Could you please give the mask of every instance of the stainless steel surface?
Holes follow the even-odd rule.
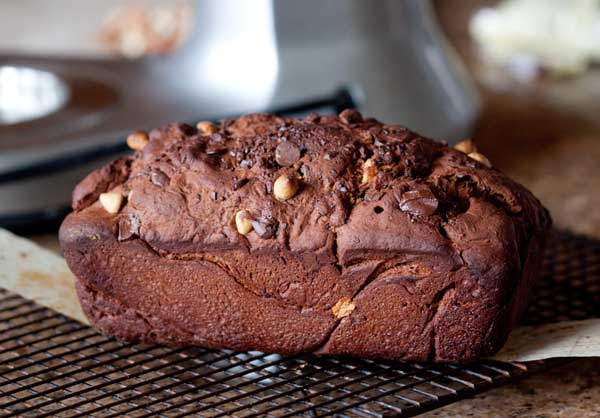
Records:
[[[353,83],[362,93],[360,107],[365,114],[372,115],[386,122],[403,124],[423,134],[441,139],[456,140],[466,136],[477,113],[477,96],[464,70],[438,30],[429,2],[420,0],[386,0],[375,3],[360,1],[326,1],[311,0],[302,2],[287,1],[275,3],[275,20],[280,68],[274,97],[281,100],[297,97],[300,92],[318,92],[343,83]]]
[[[307,0],[300,2],[289,0],[258,0],[251,2],[228,0],[197,0],[195,4],[196,24],[191,38],[183,48],[170,56],[150,57],[132,61],[103,59],[9,55],[0,56],[0,64],[47,71],[63,81],[71,96],[58,111],[27,121],[0,126],[0,173],[68,152],[121,140],[130,130],[151,128],[173,121],[193,121],[197,119],[255,111],[330,93],[343,85],[352,85],[361,110],[386,122],[404,124],[426,135],[452,140],[466,136],[477,111],[477,100],[469,81],[438,31],[428,2],[417,0],[385,0],[375,4],[358,0]],[[54,190],[47,184],[30,185],[24,194],[36,197],[23,200],[14,190],[14,185],[0,183],[0,216],[48,209],[57,199],[67,203],[69,189],[80,179],[79,174],[61,179],[61,187]],[[96,164],[85,166],[83,171],[90,171]],[[72,7],[77,7],[77,3],[61,0]]]

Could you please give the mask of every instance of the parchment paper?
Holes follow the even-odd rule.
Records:
[[[88,322],[79,305],[74,286],[74,278],[63,258],[52,252],[43,248],[28,240],[16,236],[0,228],[0,286],[35,301],[41,305],[51,308],[83,323]],[[506,345],[493,359],[504,361],[527,361],[558,357],[591,357],[600,355],[600,319],[561,322],[534,327],[522,327],[513,331]]]
[[[52,252],[39,246],[28,240],[19,237],[5,230],[0,229],[0,287],[4,288],[59,312],[83,323],[89,324],[79,305],[74,285],[74,278],[63,258]]]

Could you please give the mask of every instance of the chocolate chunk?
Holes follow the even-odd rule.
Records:
[[[299,173],[302,177],[306,178],[309,176],[310,172],[310,170],[308,166],[304,166],[304,165],[299,169]]]
[[[247,181],[250,181],[246,178],[241,178],[243,179],[237,179],[233,181],[232,186],[232,187],[234,191],[239,189],[249,182]]]
[[[381,157],[383,163],[386,164],[391,164],[393,161],[393,157],[391,153],[392,152],[386,151]]]
[[[278,226],[278,222],[270,215],[265,215],[267,216],[262,216],[251,222],[254,230],[260,238],[267,239],[274,237],[277,231]]]
[[[369,155],[369,153],[367,149],[362,145],[361,145],[358,150],[358,154],[359,158],[363,159],[367,159]]]
[[[405,192],[400,199],[399,206],[401,210],[418,216],[430,216],[434,214],[438,207],[438,200],[429,189],[419,189],[416,190]]]
[[[400,125],[384,125],[384,130],[390,133],[399,134],[397,133],[402,133],[406,132],[406,128]]]
[[[163,187],[169,184],[170,180],[168,176],[163,172],[160,170],[153,170],[150,174],[150,176],[152,183],[160,187]]]
[[[220,133],[215,133],[210,136],[211,139],[211,143],[222,143],[226,140],[225,139]]]
[[[391,173],[388,171],[382,172],[380,171],[375,178],[375,183],[374,181],[375,188],[376,190],[380,190],[384,188],[388,185],[393,181],[393,177]]]
[[[272,159],[273,158],[265,157],[260,157],[258,161],[260,167],[267,169],[270,169],[275,167],[274,162]]]
[[[299,147],[294,144],[290,142],[282,142],[276,147],[275,154],[275,160],[280,166],[287,167],[291,166],[297,162],[300,157],[300,151]]]
[[[219,164],[221,160],[218,153],[212,154],[207,153],[204,155],[200,155],[200,159],[209,165],[215,167],[219,166]]]
[[[311,113],[306,116],[305,116],[303,120],[309,123],[319,123],[319,122],[321,118],[317,113]]]
[[[350,124],[357,123],[361,122],[363,119],[361,113],[354,109],[346,109],[339,114],[339,117],[342,122],[346,124]]]
[[[139,233],[141,225],[141,221],[136,213],[129,213],[128,215],[120,218],[118,225],[118,240],[123,241],[127,240],[134,236],[139,236]]]
[[[208,148],[207,146],[206,153],[208,155],[219,155],[224,153],[227,152],[227,149],[221,146],[209,146]]]
[[[245,159],[247,152],[248,151],[244,151],[242,152],[237,152],[235,156],[235,158],[236,162],[241,163]]]
[[[248,159],[244,159],[240,162],[240,166],[243,168],[247,169],[251,168],[253,164],[252,160]]]

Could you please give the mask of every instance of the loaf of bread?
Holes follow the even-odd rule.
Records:
[[[77,280],[78,295],[86,315],[98,330],[126,341],[272,352],[287,354],[306,352],[399,360],[463,362],[494,354],[502,345],[526,306],[528,293],[538,273],[542,258],[545,238],[551,223],[548,213],[531,193],[496,169],[467,142],[454,149],[398,126],[386,125],[348,109],[337,116],[310,115],[302,119],[253,114],[221,122],[219,126],[204,122],[195,127],[176,123],[147,133],[137,132],[127,141],[136,151],[92,173],[77,186],[73,194],[73,210],[60,229],[61,248]]]

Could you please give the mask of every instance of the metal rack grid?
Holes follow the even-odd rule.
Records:
[[[561,359],[523,363],[506,363],[487,360],[467,365],[422,364],[308,356],[283,357],[278,355],[197,348],[171,348],[125,344],[96,333],[93,329],[9,292],[0,289],[0,417],[84,417],[156,417],[211,416],[259,417],[324,416],[361,417],[413,416],[509,382],[566,361]],[[551,242],[545,260],[543,274],[535,292],[533,302],[523,322],[529,325],[561,320],[597,317],[600,312],[600,242],[566,233],[557,233]]]

